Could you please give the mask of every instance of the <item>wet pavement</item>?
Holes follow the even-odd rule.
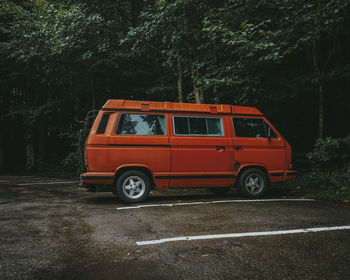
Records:
[[[350,203],[319,201],[268,201],[235,203],[229,201],[245,199],[234,192],[223,195],[215,195],[205,192],[153,192],[149,200],[141,204],[154,207],[123,209],[126,205],[111,193],[90,193],[78,188],[76,183],[67,180],[29,177],[12,177],[0,176],[0,279],[350,279],[350,230],[341,230],[278,235],[167,242],[159,244],[140,246],[135,242],[177,237],[255,232],[260,232],[350,225]],[[265,199],[280,198],[285,195],[277,190],[268,192]],[[203,202],[208,204],[185,204],[193,202]],[[213,201],[227,201],[219,203],[207,203]],[[176,204],[163,206],[158,204]]]

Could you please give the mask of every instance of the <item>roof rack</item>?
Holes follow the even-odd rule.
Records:
[[[201,113],[218,114],[251,115],[263,115],[260,111],[254,107],[239,106],[220,104],[205,104],[183,103],[168,102],[148,101],[123,100],[121,99],[111,99],[106,102],[102,108],[103,111],[136,111],[167,112]]]

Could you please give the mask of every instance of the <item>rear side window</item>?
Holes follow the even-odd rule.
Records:
[[[222,122],[221,118],[209,117],[203,117],[181,116],[173,116],[174,124],[174,131],[175,135],[183,135],[206,136],[223,136],[224,134],[223,129]]]
[[[271,138],[278,138],[277,134],[274,131],[266,122],[262,119],[256,118],[233,118],[234,129],[236,138],[237,137],[241,137],[262,138],[267,138],[268,136],[268,128],[270,127],[270,132]]]
[[[98,134],[104,134],[106,129],[106,125],[107,126],[110,115],[111,114],[103,114],[100,122],[96,132]]]
[[[116,134],[125,135],[166,135],[166,123],[164,115],[146,114],[121,114],[119,118],[118,124],[116,130]]]

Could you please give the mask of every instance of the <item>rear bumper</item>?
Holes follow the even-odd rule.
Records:
[[[116,174],[109,172],[88,172],[80,175],[80,178],[83,185],[86,184],[113,184],[114,180],[114,175]]]
[[[286,170],[285,175],[285,180],[291,180],[296,178],[297,171],[295,170],[289,169],[291,170]]]

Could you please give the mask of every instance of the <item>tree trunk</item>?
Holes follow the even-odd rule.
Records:
[[[203,104],[205,103],[204,98],[204,94],[201,90],[199,93],[200,103]]]
[[[91,82],[91,102],[92,110],[96,110],[96,103],[95,98],[94,85],[92,80]]]
[[[25,137],[26,155],[26,162],[25,167],[27,170],[31,170],[34,169],[35,165],[34,145],[34,138],[33,127],[29,126],[27,129]]]
[[[193,85],[195,97],[195,102],[198,104],[202,103],[201,102],[200,94],[199,91],[194,82],[193,81]]]
[[[44,116],[42,116],[39,121],[38,141],[38,158],[40,162],[40,164],[45,164],[46,156],[46,149],[47,131],[47,118]]]
[[[177,51],[177,79],[178,97],[178,102],[182,103],[183,101],[184,103],[183,90],[183,71],[182,60],[178,50]]]
[[[324,136],[324,94],[323,87],[320,81],[319,83],[319,105],[318,120],[319,124],[318,129],[318,137],[321,138]]]
[[[35,168],[35,162],[34,139],[34,123],[33,119],[28,119],[28,123],[27,121],[23,122],[25,123],[25,136],[24,134],[25,146],[26,158],[25,169],[27,170],[31,170]],[[40,104],[42,100],[41,100],[40,96],[39,89],[32,85],[31,84],[31,80],[30,73],[28,73],[26,77],[26,91],[28,95],[32,95],[34,97],[28,101],[28,106],[34,108]]]
[[[197,86],[195,80],[196,80],[195,78],[196,74],[195,71],[192,71],[192,77],[193,89],[195,96],[195,102],[198,104],[203,104],[204,102],[204,95]]]
[[[322,75],[320,70],[319,63],[317,55],[317,51],[316,44],[315,40],[313,40],[312,54],[315,71],[317,76],[318,96],[318,137],[321,138],[324,136],[324,91],[321,79],[322,79]]]
[[[321,138],[324,136],[324,92],[322,83],[321,78],[322,80],[322,75],[321,68],[319,62],[317,50],[317,47],[315,38],[313,38],[312,43],[312,54],[313,62],[315,70],[317,76],[318,94],[318,137]],[[315,29],[317,28],[318,22],[318,18],[320,10],[320,7],[321,1],[319,0],[317,6],[317,10],[316,15],[314,21]]]
[[[197,104],[203,104],[204,102],[204,96],[203,92],[200,92],[198,88],[195,85],[194,83],[194,86],[195,100]]]
[[[4,130],[3,130],[1,122],[0,123],[0,132],[1,130],[0,137],[0,172],[4,167],[4,160],[3,145],[3,134]]]
[[[220,97],[218,93],[217,92],[217,88],[218,87],[214,86],[213,91],[214,96],[215,104],[220,104]]]

